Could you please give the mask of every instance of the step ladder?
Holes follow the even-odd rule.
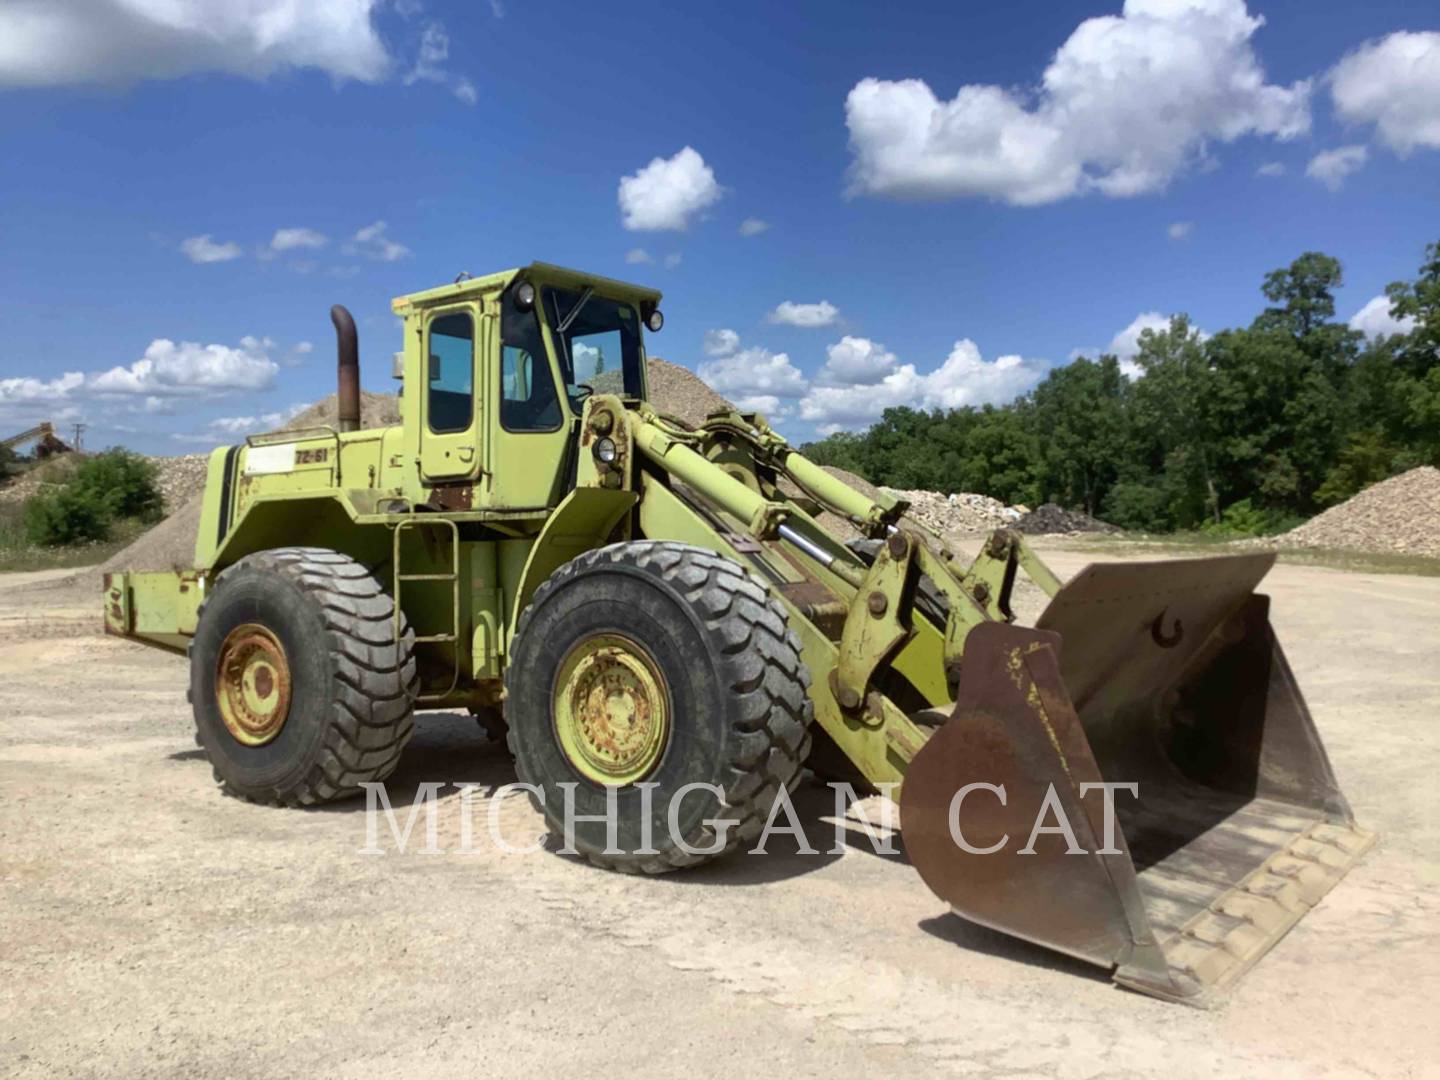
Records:
[[[393,533],[394,603],[394,626],[397,654],[402,646],[401,630],[402,622],[401,596],[403,584],[407,582],[449,582],[451,586],[450,632],[415,636],[415,644],[431,643],[450,644],[452,657],[450,682],[443,692],[436,694],[417,693],[411,700],[416,704],[434,703],[448,698],[457,687],[460,671],[460,602],[459,531],[455,522],[446,518],[412,516],[397,523]],[[449,531],[451,569],[449,573],[403,573],[401,536],[405,530],[444,526]]]

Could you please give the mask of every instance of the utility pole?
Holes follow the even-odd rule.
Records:
[[[85,423],[77,422],[73,424],[73,449],[77,452],[82,451],[83,441],[83,434],[87,427]]]

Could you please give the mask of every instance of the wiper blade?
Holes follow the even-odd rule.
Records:
[[[594,288],[587,285],[573,307],[556,328],[556,333],[561,334],[565,333],[575,320],[585,305],[594,294]]]

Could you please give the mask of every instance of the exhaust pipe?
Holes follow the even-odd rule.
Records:
[[[337,427],[340,432],[354,432],[361,427],[359,368],[357,331],[353,317],[346,307],[338,304],[331,307],[330,315],[337,337],[338,389]]]

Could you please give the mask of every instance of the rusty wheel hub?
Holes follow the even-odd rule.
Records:
[[[606,785],[623,785],[638,782],[651,773],[660,760],[670,734],[670,712],[664,679],[650,654],[635,642],[619,634],[599,634],[577,643],[563,661],[554,687],[553,714],[559,745],[573,766],[587,778]]]
[[[276,738],[287,719],[292,687],[291,674],[284,648],[270,630],[256,623],[246,623],[234,628],[227,636],[220,649],[215,685],[218,708],[225,726],[236,740],[247,746],[262,746]]]

